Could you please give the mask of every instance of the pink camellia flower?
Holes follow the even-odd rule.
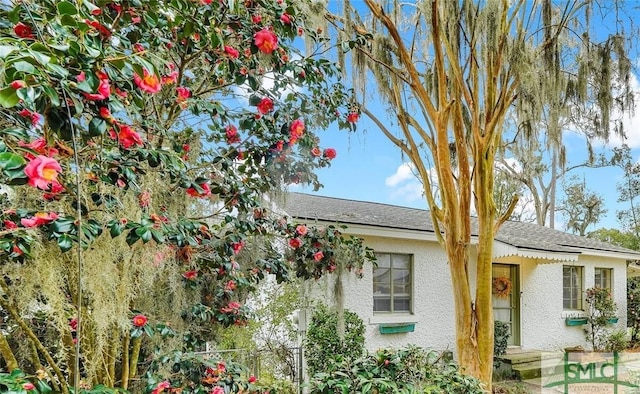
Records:
[[[53,147],[49,147],[43,137],[40,137],[27,144],[22,141],[18,141],[18,145],[22,147],[28,148],[36,152],[36,153],[50,157],[54,155],[58,154],[58,150]],[[36,156],[28,152],[23,155],[28,160],[33,160]]]
[[[150,94],[158,93],[161,89],[161,85],[160,81],[156,75],[150,73],[145,67],[143,70],[143,76],[141,77],[136,73],[134,73],[134,82],[141,90]]]
[[[134,326],[139,328],[143,327],[147,324],[148,320],[148,319],[145,315],[141,314],[137,314],[139,315],[134,316],[132,320],[132,322]]]
[[[41,155],[39,155],[28,163],[24,170],[25,173],[29,179],[27,184],[42,190],[47,190],[51,184],[58,183],[57,178],[58,174],[62,171],[60,164],[54,159]]]
[[[187,194],[188,194],[193,197],[205,197],[211,194],[211,191],[209,186],[206,182],[199,185],[200,187],[203,191],[202,192],[198,192],[195,188],[191,187],[186,190]]]
[[[27,86],[25,81],[21,80],[15,80],[11,82],[10,85],[13,89],[19,89],[23,88]]]
[[[100,107],[99,110],[100,117],[106,120],[111,121],[113,120],[113,117],[108,107]]]
[[[321,261],[324,256],[323,252],[321,251],[317,251],[319,252],[314,253],[313,257],[314,261],[318,262]]]
[[[296,228],[296,233],[302,236],[306,235],[308,231],[308,230],[307,226],[303,225],[298,225]]]
[[[119,124],[115,126],[120,130],[116,133],[114,128],[109,129],[109,133],[110,137],[114,140],[118,140],[119,143],[123,148],[128,149],[135,145],[140,146],[145,145],[139,134],[133,130],[130,126],[126,125],[119,125]]]
[[[329,159],[330,160],[334,159],[337,155],[336,150],[332,148],[328,148],[324,150],[323,155],[325,157]]]
[[[191,270],[182,274],[183,277],[187,280],[192,281],[196,279],[198,275],[198,271],[196,270]]]
[[[270,112],[274,109],[274,105],[273,101],[269,98],[265,97],[261,99],[261,100],[257,105],[258,112],[264,115]]]
[[[32,31],[31,27],[21,22],[18,22],[13,28],[14,33],[20,38],[27,39],[33,39],[34,37],[33,31]]]
[[[37,212],[33,217],[29,218],[22,218],[21,223],[23,226],[28,228],[37,227],[47,224],[57,219],[58,217],[57,213],[53,212],[46,213],[44,212]]]
[[[236,127],[232,125],[228,125],[225,130],[227,141],[228,144],[239,143],[240,141],[240,137],[239,135]]]
[[[180,103],[186,101],[191,95],[191,93],[189,89],[185,87],[180,86],[176,88],[177,96],[177,101]]]
[[[170,382],[168,381],[159,382],[152,392],[152,394],[158,394],[164,392],[165,389],[169,389],[171,386]]]
[[[224,389],[220,386],[215,386],[210,392],[210,394],[225,394],[225,393]]]
[[[29,110],[25,108],[19,112],[19,116],[20,115],[24,117],[30,118],[32,126],[34,127],[38,126],[39,123],[42,118],[40,114],[36,112],[32,111]]]
[[[236,49],[230,46],[225,46],[224,49],[225,53],[231,58],[236,59],[239,57],[239,51]]]
[[[77,82],[81,82],[85,81],[86,77],[86,75],[84,71],[82,71],[76,76],[76,80]]]
[[[313,157],[317,157],[321,156],[322,153],[319,147],[315,147],[311,149],[311,154]]]
[[[30,382],[27,382],[22,384],[22,388],[27,391],[30,391],[35,389],[35,388],[34,384]]]
[[[261,22],[262,20],[262,16],[258,14],[254,15],[252,15],[252,22],[255,24],[257,24]]]
[[[179,75],[179,73],[177,70],[173,70],[167,75],[162,77],[162,84],[171,84],[176,83]]]
[[[237,313],[241,306],[241,304],[235,301],[232,301],[231,303],[230,301],[227,307],[223,307],[220,309],[222,313]]]
[[[289,240],[289,246],[293,248],[294,249],[296,249],[302,246],[302,241],[298,238],[293,238]]]
[[[59,194],[65,191],[64,187],[61,184],[57,183],[52,183],[49,192],[43,194],[43,198],[48,201],[59,199]]]
[[[358,122],[359,118],[359,114],[355,112],[350,112],[347,116],[347,121],[351,123],[355,123]]]
[[[94,101],[104,100],[108,98],[110,94],[110,83],[107,74],[103,72],[97,72],[96,74],[98,77],[100,82],[96,93],[90,93],[82,92],[86,99]],[[78,81],[81,81],[81,75],[84,81],[84,76],[82,72],[78,77]]]
[[[266,54],[271,54],[277,47],[277,36],[271,31],[265,28],[255,33],[254,38],[254,42],[260,51]]]
[[[290,25],[291,23],[291,16],[286,13],[284,13],[280,16],[280,20],[283,24],[287,25]]]
[[[237,287],[237,285],[235,281],[233,280],[229,280],[225,285],[225,291],[232,291],[236,289]]]
[[[305,126],[304,121],[301,119],[295,119],[297,120],[293,121],[290,127],[290,142],[292,145],[304,134]]]
[[[253,375],[251,375],[248,380],[249,383],[252,384],[256,382],[257,380],[257,378]]]

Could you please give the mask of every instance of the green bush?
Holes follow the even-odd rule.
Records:
[[[597,287],[586,289],[587,317],[587,322],[585,332],[586,339],[592,346],[592,351],[604,351],[607,346],[607,340],[609,336],[608,321],[616,317],[617,310],[617,306],[613,300],[610,291],[607,289]]]
[[[629,342],[626,337],[626,332],[623,330],[617,330],[612,332],[607,339],[606,346],[606,350],[609,352],[620,352],[624,350],[629,346]]]
[[[498,359],[498,357],[506,354],[506,350],[508,345],[509,336],[510,336],[508,324],[500,321],[494,321],[494,367],[497,368],[499,367],[501,362]]]
[[[484,393],[480,382],[475,378],[461,374],[457,366],[443,361],[440,354],[413,346],[397,350],[383,349],[354,360],[343,359],[326,366],[333,372],[325,372],[313,374],[309,385],[311,394],[358,393],[400,394],[404,393],[467,394]]]
[[[345,310],[344,315],[345,334],[342,340],[338,334],[338,315],[336,311],[329,310],[325,305],[320,305],[314,312],[307,333],[307,337],[304,344],[305,360],[310,375],[323,371],[329,371],[331,366],[343,360],[351,360],[362,356],[364,352],[364,335],[365,327],[363,321],[353,312]]]
[[[631,345],[637,345],[640,341],[640,276],[638,277],[628,278],[627,283],[627,326],[631,328]]]

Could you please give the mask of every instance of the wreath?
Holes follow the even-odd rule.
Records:
[[[499,298],[507,298],[511,294],[512,288],[512,283],[510,279],[502,276],[500,277],[493,278],[493,293]]]

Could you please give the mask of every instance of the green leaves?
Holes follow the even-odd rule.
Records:
[[[0,168],[7,184],[14,185],[22,184],[26,183],[27,177],[23,170],[26,163],[25,159],[21,156],[11,152],[2,152],[0,155]]]
[[[58,13],[61,15],[75,15],[79,12],[78,11],[75,6],[75,5],[67,1],[62,1],[57,4]]]
[[[19,103],[19,98],[16,92],[16,90],[11,87],[7,87],[0,90],[0,105],[5,108],[11,108],[15,106]]]

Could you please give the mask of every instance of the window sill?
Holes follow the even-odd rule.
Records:
[[[369,324],[373,325],[386,324],[415,324],[416,322],[415,315],[406,313],[408,314],[384,314],[371,316],[369,320]]]

